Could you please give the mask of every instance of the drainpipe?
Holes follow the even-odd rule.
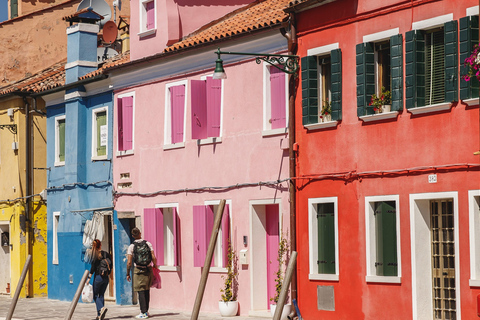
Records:
[[[26,227],[25,225],[26,241],[26,253],[27,257],[32,254],[31,242],[32,232],[31,227],[32,229],[31,211],[30,209],[31,201],[30,197],[31,193],[31,185],[30,181],[31,175],[30,153],[31,135],[30,119],[29,110],[29,105],[26,97],[23,98],[25,105],[25,162],[26,167],[25,170],[26,174],[25,185],[25,196],[26,198],[25,207]],[[30,264],[28,271],[28,275],[26,283],[26,296],[29,297],[32,289],[32,269]]]

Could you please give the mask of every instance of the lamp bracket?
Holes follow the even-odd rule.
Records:
[[[2,129],[6,128],[11,132],[14,134],[17,134],[17,125],[15,124],[7,124],[3,125],[0,125],[0,129]]]

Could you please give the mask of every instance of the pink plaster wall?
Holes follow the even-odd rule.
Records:
[[[114,157],[114,179],[116,187],[121,173],[130,173],[133,188],[116,190],[122,192],[140,192],[145,193],[167,189],[171,190],[212,186],[227,186],[248,182],[271,181],[288,177],[288,152],[280,148],[289,144],[285,135],[262,137],[263,105],[262,99],[263,69],[254,61],[227,68],[229,79],[224,80],[224,106],[222,134],[222,142],[212,145],[197,146],[197,141],[191,139],[190,118],[190,79],[200,80],[200,75],[147,85],[116,93],[116,95],[135,91],[135,122],[134,155]],[[232,239],[237,252],[244,248],[242,239],[245,234],[250,239],[247,249],[252,250],[250,227],[250,200],[278,199],[285,232],[289,225],[289,206],[287,185],[283,182],[283,190],[262,186],[235,188],[227,191],[207,192],[183,192],[147,197],[119,196],[115,205],[116,211],[134,211],[136,215],[143,215],[143,209],[163,203],[179,203],[179,213],[181,228],[181,272],[161,272],[162,290],[152,290],[151,305],[163,309],[192,310],[202,269],[193,267],[193,230],[192,217],[194,205],[203,205],[204,201],[226,199],[231,201]],[[165,83],[188,79],[187,100],[185,148],[163,150],[165,102]],[[221,274],[215,273],[209,276],[201,312],[218,312],[218,304],[222,283]],[[246,267],[239,266],[239,290],[240,314],[247,315],[250,309],[250,275],[252,271],[252,262]],[[114,133],[114,151],[118,137]]]

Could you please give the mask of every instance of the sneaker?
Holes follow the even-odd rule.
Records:
[[[148,313],[140,313],[140,314],[136,316],[136,318],[141,319],[148,319],[149,317]]]
[[[105,317],[106,313],[108,309],[105,307],[103,307],[100,312],[99,319],[99,320],[103,320]]]

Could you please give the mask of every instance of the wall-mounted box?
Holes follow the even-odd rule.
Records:
[[[248,257],[248,250],[246,249],[241,249],[239,253],[239,260],[240,264],[245,265],[249,264]]]

